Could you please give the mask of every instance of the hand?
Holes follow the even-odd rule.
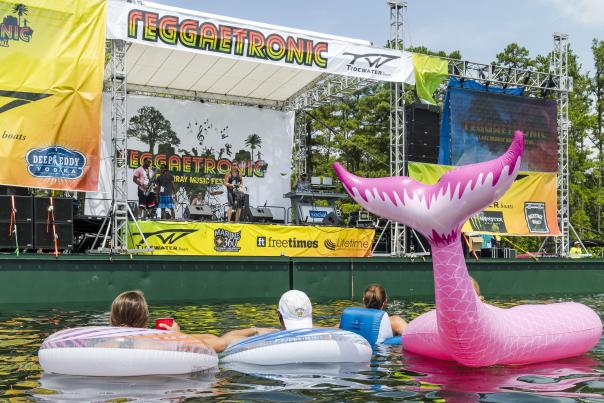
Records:
[[[256,328],[256,334],[259,335],[276,332],[280,330],[279,329],[271,328]]]
[[[159,324],[159,327],[165,330],[177,332],[180,332],[180,326],[176,323],[178,322],[174,321],[172,326],[168,326],[168,325],[163,323]]]

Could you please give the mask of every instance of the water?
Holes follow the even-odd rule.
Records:
[[[37,351],[43,339],[55,331],[69,327],[89,325],[103,325],[107,323],[107,307],[79,307],[48,308],[4,308],[0,313],[0,401],[21,402],[33,401],[52,402],[140,402],[271,401],[301,402],[362,401],[493,402],[604,402],[604,341],[600,342],[590,354],[558,362],[524,366],[471,369],[454,364],[415,356],[401,355],[399,347],[385,347],[377,350],[370,364],[352,365],[260,367],[246,366],[222,367],[218,370],[187,376],[165,376],[126,378],[93,378],[51,375],[43,374],[37,362]],[[174,316],[184,331],[220,334],[229,329],[252,326],[274,327],[278,325],[275,312],[276,306],[271,304],[224,304],[220,305],[191,305],[155,306],[151,308],[152,317]],[[353,303],[341,300],[313,305],[316,325],[330,326],[337,323],[341,310]],[[432,308],[432,304],[392,301],[388,311],[411,319]],[[604,294],[572,298],[604,313]],[[533,301],[507,300],[490,301],[499,306],[509,306]]]

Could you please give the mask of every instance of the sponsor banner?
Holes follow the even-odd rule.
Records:
[[[170,255],[240,256],[279,256],[302,257],[363,257],[370,256],[372,243],[375,233],[375,229],[365,229],[310,226],[287,226],[227,223],[194,222],[140,221],[139,225],[149,244],[154,250],[153,254]],[[135,225],[131,224],[130,228],[133,236],[129,241],[129,247],[143,247],[142,238]]]
[[[363,41],[357,41],[298,30],[274,26],[174,8],[135,4],[112,0],[108,4],[107,34],[109,39],[121,39],[136,43],[236,59],[335,74],[385,81],[394,81],[414,84],[412,53],[369,46]]]
[[[473,216],[463,225],[462,232],[468,232],[505,235],[530,236],[555,236],[560,234],[557,222],[557,195],[556,174],[548,173],[521,172],[508,191],[497,201],[483,211]],[[409,162],[409,176],[418,181],[429,184],[434,184],[446,172],[454,168],[450,166]]]
[[[2,59],[0,68],[0,184],[52,189],[94,191],[98,188],[100,149],[100,129],[106,18],[105,0],[32,0],[25,2],[0,0],[0,52]]]
[[[177,218],[181,218],[184,208],[199,191],[204,195],[204,202],[216,208],[218,217],[223,214],[227,198],[226,188],[223,184],[225,174],[230,171],[232,165],[238,165],[243,179],[243,191],[249,195],[250,206],[275,206],[288,208],[290,204],[282,195],[290,191],[291,153],[293,138],[293,112],[283,112],[272,109],[187,101],[141,96],[127,96],[128,119],[128,149],[126,161],[129,169],[128,196],[129,200],[137,200],[137,185],[131,180],[135,169],[142,165],[145,159],[150,158],[156,171],[165,163],[173,176],[177,192],[175,198]],[[101,194],[90,195],[85,214],[103,214],[109,207],[108,200],[98,203],[93,200],[110,198],[111,184],[111,159],[105,154],[101,172]],[[106,114],[103,121],[103,151],[108,154],[110,148],[110,116]],[[102,101],[109,111],[110,100],[107,94]]]
[[[525,171],[546,172],[557,172],[557,122],[556,101],[536,98],[507,95],[459,88],[449,88],[450,105],[451,155],[451,165],[463,165],[492,159],[504,153],[509,145],[515,130],[522,130],[525,135],[525,149],[521,169]]]

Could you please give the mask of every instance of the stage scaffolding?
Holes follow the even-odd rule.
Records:
[[[376,81],[349,77],[323,74],[285,102],[251,99],[191,91],[127,85],[126,57],[127,43],[120,40],[110,40],[111,59],[108,64],[109,78],[105,83],[111,95],[111,124],[113,175],[113,198],[111,220],[114,235],[111,239],[111,251],[117,253],[127,253],[128,221],[129,210],[127,200],[127,189],[128,173],[125,159],[127,147],[126,93],[132,93],[184,99],[259,106],[292,111],[296,112],[292,167],[295,175],[308,170],[307,164],[309,149],[305,111],[335,102],[370,85],[375,85]],[[572,89],[572,78],[568,76],[568,35],[555,33],[553,55],[551,59],[549,72],[541,72],[453,59],[449,59],[449,76],[462,80],[471,79],[486,85],[511,86],[520,86],[530,91],[553,92],[557,93],[558,111],[558,217],[562,236],[556,240],[557,255],[567,256],[569,249],[569,232],[572,228],[569,221],[568,168],[568,132],[570,124],[568,114],[569,93]],[[406,174],[405,89],[403,83],[391,83],[390,138],[390,172],[393,176]],[[406,0],[387,0],[390,14],[390,34],[389,47],[404,50]],[[407,228],[394,223],[391,227],[391,253],[397,256],[407,255]]]

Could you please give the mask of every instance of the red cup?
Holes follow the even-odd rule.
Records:
[[[174,319],[172,318],[159,318],[155,320],[155,328],[159,330],[167,330],[160,326],[160,324],[164,324],[170,327],[174,324]]]

